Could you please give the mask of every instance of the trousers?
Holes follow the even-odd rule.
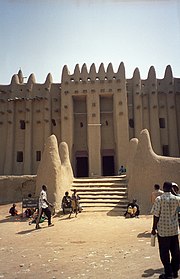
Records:
[[[178,272],[179,268],[179,242],[178,235],[170,236],[166,237],[162,237],[158,235],[159,250],[160,256],[161,261],[164,267],[165,274],[168,278],[168,276],[172,276],[172,274]]]
[[[51,223],[51,212],[49,208],[48,207],[46,208],[41,208],[39,209],[39,213],[38,217],[36,221],[36,225],[39,225],[39,223],[43,213],[45,213],[45,214],[48,218],[48,225],[52,224]]]

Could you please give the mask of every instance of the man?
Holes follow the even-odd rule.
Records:
[[[161,189],[160,191],[160,186],[157,184],[154,185],[154,190],[151,195],[151,202],[153,205],[156,198],[164,193]]]
[[[179,231],[178,224],[178,208],[180,205],[180,197],[175,196],[171,193],[172,187],[172,183],[168,182],[164,182],[163,189],[165,193],[157,197],[154,203],[153,212],[153,223],[152,234],[155,235],[157,231],[159,247],[160,258],[164,267],[165,274],[162,274],[158,277],[161,279],[167,279],[178,278],[179,262],[179,244],[178,235]],[[169,259],[171,254],[171,260]]]
[[[39,213],[36,223],[36,229],[39,229],[40,228],[39,223],[43,213],[47,216],[48,220],[48,226],[50,227],[55,225],[51,223],[51,212],[48,206],[54,207],[53,206],[49,201],[48,203],[47,196],[47,186],[45,185],[42,186],[42,191],[40,192],[39,203]]]

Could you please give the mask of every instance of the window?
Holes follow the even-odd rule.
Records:
[[[41,151],[36,151],[36,161],[41,161]]]
[[[56,122],[55,119],[50,120],[52,121],[52,125],[55,126],[56,126]]]
[[[129,119],[129,124],[130,128],[134,128],[134,120],[133,119]]]
[[[23,152],[22,151],[18,151],[17,154],[17,162],[23,162]]]
[[[167,145],[163,145],[163,155],[165,156],[169,156],[169,146]]]
[[[159,124],[160,128],[165,128],[165,118],[159,118]]]
[[[20,129],[25,129],[25,121],[24,120],[20,120]]]
[[[80,126],[82,129],[83,125],[83,122],[80,122]]]

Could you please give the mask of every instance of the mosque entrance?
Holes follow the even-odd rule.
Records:
[[[102,164],[103,176],[113,176],[115,172],[114,169],[114,156],[102,156]]]
[[[88,157],[76,157],[76,177],[88,177],[89,170],[88,167]]]

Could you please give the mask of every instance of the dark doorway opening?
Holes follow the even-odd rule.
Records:
[[[102,162],[103,176],[113,176],[114,174],[114,156],[103,156],[102,158]]]
[[[89,173],[88,166],[88,157],[76,157],[76,176],[79,177],[88,177],[88,171]]]

